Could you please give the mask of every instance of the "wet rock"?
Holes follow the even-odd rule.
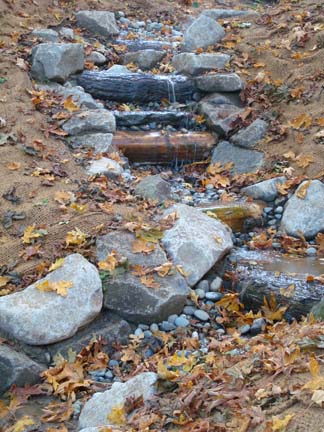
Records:
[[[233,130],[235,126],[235,121],[243,111],[243,110],[233,105],[223,104],[225,105],[213,105],[202,101],[199,105],[199,110],[201,114],[205,116],[208,124],[211,128],[221,136],[225,136]]]
[[[176,213],[178,217],[172,228],[164,232],[162,240],[162,245],[170,257],[176,265],[181,265],[186,275],[187,282],[190,286],[194,286],[225,254],[229,252],[233,245],[232,242],[230,229],[220,221],[211,218],[196,209],[183,204],[177,204],[166,211],[166,215],[172,213]]]
[[[72,95],[72,99],[75,104],[83,108],[94,109],[99,108],[103,108],[103,104],[100,102],[96,102],[90,94],[86,93],[82,87],[78,86],[73,86],[69,83],[65,83],[63,86],[57,83],[49,83],[51,84],[41,85],[36,86],[41,90],[52,91],[66,98]]]
[[[188,28],[184,34],[184,42],[182,46],[182,51],[195,51],[199,48],[206,48],[211,45],[214,45],[222,40],[225,35],[225,32],[222,26],[217,23],[212,19],[206,16],[199,16]]]
[[[189,120],[189,115],[187,112],[171,111],[114,111],[113,114],[115,115],[116,121],[118,127],[127,127],[145,125],[153,123],[156,123],[164,125],[174,125],[178,126],[185,123]]]
[[[149,199],[157,200],[158,202],[162,202],[167,200],[172,199],[171,188],[168,182],[162,179],[160,175],[155,175],[151,176],[148,176],[142,179],[136,186],[134,191],[136,195]]]
[[[32,35],[35,36],[43,41],[50,42],[57,42],[58,40],[58,36],[59,36],[57,32],[51,29],[45,29],[35,29],[32,31]]]
[[[109,152],[114,150],[112,144],[113,134],[107,133],[93,133],[95,134],[79,135],[68,138],[68,142],[71,148],[75,149],[80,148],[89,148],[93,149],[95,154],[98,153]]]
[[[106,57],[101,53],[97,51],[93,51],[87,58],[87,61],[95,64],[96,65],[100,65],[98,66],[105,64],[107,61]]]
[[[217,146],[214,150],[212,156],[212,165],[218,162],[222,164],[233,162],[234,165],[232,169],[232,172],[237,174],[255,172],[262,167],[264,160],[264,154],[255,150],[245,149],[235,146],[228,142],[222,140]]]
[[[143,50],[135,52],[130,52],[124,55],[124,64],[134,63],[142,70],[148,70],[154,67],[165,57],[166,53],[165,51],[158,51],[150,49],[146,49],[148,50]]]
[[[156,383],[158,375],[152,372],[146,372],[138,375],[124,383],[116,382],[112,385],[111,389],[101,393],[95,393],[85,404],[81,411],[79,422],[80,429],[101,426],[114,426],[114,423],[108,419],[109,415],[112,414],[114,408],[123,407],[127,399],[132,398],[136,399],[142,396],[144,402],[152,397],[157,390]]]
[[[231,18],[238,17],[242,17],[248,15],[254,15],[257,13],[254,11],[246,10],[226,9],[207,9],[202,12],[202,15],[207,16],[215,20]]]
[[[24,354],[17,351],[5,344],[0,344],[0,395],[7,390],[14,384],[20,387],[35,384],[40,381],[40,374],[45,368],[32,360]]]
[[[126,66],[121,65],[117,65],[115,64],[107,70],[106,69],[106,74],[117,75],[133,74],[132,73]]]
[[[268,128],[268,123],[260,119],[257,119],[246,128],[241,129],[241,130],[231,137],[231,142],[236,145],[241,147],[248,148],[254,148],[260,140],[264,138]]]
[[[132,253],[132,245],[135,239],[132,233],[124,232],[112,233],[100,237],[97,241],[97,257],[99,261],[105,260],[107,256],[114,250],[127,259],[127,268],[122,268],[111,277],[107,277],[103,282],[105,292],[104,301],[105,308],[115,311],[123,317],[133,322],[145,323],[160,322],[167,318],[171,314],[181,313],[189,290],[184,278],[176,271],[163,278],[155,274],[154,279],[159,286],[158,288],[151,288],[142,283],[140,277],[134,275],[131,270],[131,266],[136,265],[153,268],[165,264],[168,260],[165,253],[158,244],[153,252],[148,254],[136,253]]]
[[[88,175],[104,175],[109,178],[116,178],[122,174],[124,170],[120,164],[114,160],[106,157],[103,157],[99,159],[92,160],[86,171]]]
[[[318,180],[312,180],[307,189],[306,197],[304,199],[297,197],[300,190],[305,187],[307,181],[304,181],[298,188],[292,197],[288,201],[285,208],[281,222],[281,230],[287,232],[287,234],[298,237],[301,232],[307,240],[313,237],[318,233],[324,231],[324,184]]]
[[[84,61],[83,46],[80,44],[66,43],[68,44],[60,43],[42,43],[33,48],[32,53],[32,61],[31,74],[34,79],[41,81],[55,81],[61,83],[65,82],[70,75],[82,71],[84,66]]]
[[[9,336],[31,345],[45,345],[66,339],[74,335],[80,327],[84,326],[93,320],[100,312],[102,305],[102,284],[97,269],[82,256],[78,254],[73,254],[66,257],[62,266],[34,284],[19,292],[5,296],[0,298],[0,330]],[[73,283],[72,287],[67,289],[66,298],[54,292],[40,291],[35,285],[46,281],[53,282],[60,282],[64,281]]]
[[[64,123],[62,127],[64,131],[73,136],[99,132],[102,133],[110,133],[115,131],[116,127],[116,123],[114,115],[110,112],[104,109],[93,110],[81,111],[76,114],[70,119]]]
[[[198,89],[205,92],[209,93],[214,92],[233,92],[242,90],[244,86],[242,80],[237,74],[233,73],[213,73],[201,76],[196,78],[196,84]]]
[[[245,187],[241,189],[241,192],[257,200],[259,199],[268,202],[274,201],[278,194],[278,190],[276,186],[277,184],[281,184],[286,181],[286,177],[282,176],[267,180]]]
[[[201,74],[212,70],[219,69],[224,69],[226,65],[230,60],[230,56],[226,54],[205,54],[185,53],[181,53],[174,56],[172,61],[172,65],[177,72],[193,76]]]
[[[113,13],[105,11],[80,11],[75,14],[77,23],[78,26],[86,29],[93,34],[106,37],[114,36],[119,34],[119,30]]]

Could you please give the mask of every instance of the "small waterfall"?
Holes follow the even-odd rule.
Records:
[[[169,77],[165,77],[166,81],[167,81],[168,97],[168,98],[171,103],[175,103],[176,101],[175,85],[174,81],[170,78]]]

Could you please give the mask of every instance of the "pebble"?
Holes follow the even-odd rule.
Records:
[[[269,214],[273,212],[273,208],[271,207],[265,207],[263,210],[263,211],[265,214]]]
[[[188,320],[185,318],[181,316],[179,317],[177,317],[174,323],[177,327],[186,327],[190,324],[189,320]]]
[[[202,321],[208,321],[210,318],[207,312],[203,311],[204,310],[197,309],[196,311],[195,309],[194,315],[196,318]]]
[[[203,289],[199,289],[199,288],[195,290],[195,292],[197,295],[199,299],[203,299],[205,298],[205,294],[206,294],[204,290]]]
[[[153,322],[150,326],[150,329],[152,333],[159,331],[159,327],[158,324],[154,323]]]
[[[108,362],[109,367],[113,369],[115,367],[119,365],[118,361],[113,359],[109,360],[109,364]]]
[[[275,209],[275,213],[283,213],[283,209],[284,210],[282,206],[279,206]]]
[[[250,330],[251,334],[255,335],[261,333],[263,329],[263,327],[266,323],[264,318],[258,318],[254,320],[252,325],[251,326]]]
[[[189,315],[194,315],[195,309],[196,311],[195,307],[191,306],[185,306],[183,310],[184,314]]]
[[[145,324],[139,324],[138,327],[139,328],[143,330],[143,331],[148,330],[149,330],[149,326]]]
[[[114,374],[109,370],[107,372],[106,370],[105,377],[107,379],[112,380],[114,378]]]
[[[222,285],[222,281],[223,282],[221,278],[217,276],[212,282],[210,286],[210,290],[215,292],[219,291]]]
[[[177,327],[174,324],[167,321],[163,321],[160,326],[162,331],[166,331],[165,332],[174,330]]]
[[[226,333],[224,329],[220,328],[216,330],[216,333],[220,335],[225,335]]]
[[[143,330],[141,328],[137,328],[134,333],[134,335],[138,337],[143,335]]]
[[[178,315],[177,314],[173,314],[169,316],[167,321],[172,324],[174,324],[176,319],[178,318]]]
[[[209,290],[209,281],[207,280],[203,280],[199,282],[197,286],[197,289],[200,289],[206,292],[210,291]]]
[[[193,331],[195,332],[192,332],[192,338],[197,339],[199,339],[199,335],[197,331]]]
[[[316,256],[317,252],[316,248],[312,247],[308,247],[306,250],[307,257],[308,256]]]
[[[144,336],[145,338],[149,338],[153,336],[152,332],[149,330],[145,330],[144,332]]]
[[[221,300],[219,299],[223,298],[223,294],[218,292],[207,292],[206,295],[206,299],[210,300],[215,302]]]
[[[243,335],[249,332],[251,328],[252,327],[248,324],[245,324],[238,328],[238,332],[242,335]]]

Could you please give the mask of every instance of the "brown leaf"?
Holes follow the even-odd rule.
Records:
[[[136,254],[137,253],[141,253],[148,254],[152,253],[155,250],[156,246],[155,244],[149,243],[144,240],[140,239],[135,239],[132,245],[132,252]]]
[[[303,185],[299,187],[298,191],[296,193],[297,197],[301,199],[305,199],[306,198],[308,189],[311,183],[311,180],[305,181]]]
[[[41,419],[44,422],[62,422],[67,421],[72,417],[74,410],[71,399],[67,402],[52,402],[44,408],[42,410],[44,413]]]
[[[161,285],[157,282],[155,280],[153,275],[145,275],[141,277],[140,280],[142,284],[149,288],[157,289],[160,288]]]

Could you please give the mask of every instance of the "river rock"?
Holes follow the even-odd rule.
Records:
[[[99,66],[105,64],[107,61],[106,56],[101,53],[97,51],[93,51],[87,58],[87,61],[94,64]]]
[[[66,98],[71,96],[74,103],[82,108],[95,109],[99,109],[103,108],[103,104],[100,102],[96,102],[90,94],[85,92],[81,86],[73,86],[68,82],[63,85],[57,83],[43,84],[36,85],[41,90],[49,91],[54,92]]]
[[[153,268],[165,264],[168,260],[165,253],[158,244],[153,252],[148,254],[138,253],[132,253],[132,245],[135,239],[132,233],[125,232],[113,232],[97,239],[97,257],[99,261],[103,261],[113,251],[126,258],[129,270],[122,268],[110,277],[104,279],[103,284],[105,293],[104,302],[106,308],[114,311],[124,318],[133,322],[146,323],[159,322],[165,320],[171,314],[177,314],[181,313],[189,291],[187,284],[184,278],[175,270],[164,278],[158,276],[156,272],[153,276],[156,283],[160,285],[158,288],[151,288],[142,283],[140,277],[134,275],[131,270],[131,266],[138,265],[148,268]]]
[[[240,17],[253,14],[256,14],[256,12],[251,10],[246,10],[226,9],[207,9],[202,12],[202,15],[207,16],[215,20],[230,18],[236,17]]]
[[[87,174],[91,176],[94,175],[104,175],[109,178],[116,178],[122,174],[123,173],[123,169],[121,165],[116,161],[112,159],[105,157],[103,157],[99,159],[95,159],[90,162],[90,164],[87,169]]]
[[[118,75],[123,75],[132,74],[132,73],[126,66],[120,65],[115,64],[105,71],[107,73],[105,74]]]
[[[193,76],[201,74],[216,69],[224,69],[226,65],[230,60],[230,56],[226,54],[205,54],[185,53],[181,53],[174,56],[172,61],[172,65],[177,72]]]
[[[259,199],[268,202],[274,201],[278,194],[278,190],[276,186],[277,184],[281,184],[286,181],[286,177],[282,176],[267,180],[245,187],[241,189],[241,192],[257,200]]]
[[[225,34],[223,27],[210,18],[202,15],[195,20],[187,29],[184,34],[184,42],[182,46],[182,51],[195,51],[199,48],[206,48],[210,46],[214,45],[218,43],[224,38]]]
[[[20,387],[35,384],[40,381],[40,374],[44,369],[44,367],[36,363],[24,354],[17,351],[5,344],[0,344],[0,395],[7,390],[14,384]]]
[[[66,257],[62,266],[50,273],[44,278],[29,286],[21,292],[14,293],[0,298],[0,330],[12,337],[32,345],[45,345],[66,339],[74,335],[80,327],[84,326],[93,320],[99,313],[102,307],[102,286],[98,270],[82,256],[78,254],[73,254]],[[73,283],[72,287],[67,289],[66,298],[54,292],[47,292],[39,290],[36,285],[45,281],[54,282],[68,281]]]
[[[281,222],[281,230],[282,230],[293,236],[299,237],[299,233],[302,233],[305,237],[307,239],[313,238],[317,233],[324,231],[324,184],[318,180],[312,180],[307,189],[306,196],[304,199],[297,197],[300,190],[305,187],[307,181],[304,181],[298,188],[293,196],[288,201],[285,208]]]
[[[231,171],[236,174],[255,172],[263,166],[264,160],[264,156],[263,152],[259,152],[254,150],[246,149],[238,147],[226,141],[222,141],[217,145],[212,154],[212,158],[211,163],[214,164],[220,162],[223,166],[231,161],[234,165]]]
[[[34,79],[41,81],[54,81],[62,83],[66,81],[68,77],[72,74],[82,71],[84,67],[84,59],[83,46],[80,44],[66,43],[42,43],[33,48],[32,53],[32,61],[31,74]]]
[[[78,135],[93,133],[110,133],[116,131],[116,123],[114,115],[110,112],[104,109],[98,109],[96,110],[92,110],[82,111],[77,113],[72,117],[64,123],[62,127],[64,131],[73,136]]]
[[[205,92],[209,93],[214,92],[233,92],[242,90],[244,86],[242,81],[240,77],[235,73],[212,73],[200,76],[196,78],[196,84],[198,89]]]
[[[137,184],[134,191],[136,195],[143,197],[147,199],[158,200],[156,201],[161,202],[172,199],[171,188],[168,182],[162,179],[160,175],[152,175],[144,178]]]
[[[217,92],[209,94],[202,99],[201,98],[200,103],[208,103],[212,105],[234,105],[240,108],[242,108],[243,105],[238,92]]]
[[[108,153],[115,150],[112,144],[113,134],[107,133],[95,133],[93,134],[79,135],[72,137],[68,138],[68,143],[70,147],[74,149],[83,148],[89,148],[93,149],[95,154],[104,152]]]
[[[225,254],[229,252],[233,245],[231,237],[231,230],[224,224],[218,220],[211,218],[195,208],[182,204],[177,204],[167,210],[165,214],[176,213],[178,217],[175,222],[172,228],[164,232],[162,240],[162,244],[168,255],[176,265],[182,266],[187,282],[191,287],[195,285],[216,263],[222,259]]]
[[[113,36],[119,34],[119,30],[116,22],[114,13],[105,11],[94,11],[85,10],[75,13],[77,25],[88,30],[91,34],[107,37]]]
[[[263,120],[257,119],[247,127],[242,129],[234,135],[232,136],[230,141],[234,144],[241,147],[248,148],[254,148],[259,141],[264,138],[268,128],[268,123]]]
[[[201,102],[198,107],[201,114],[205,117],[210,128],[217,132],[220,136],[224,137],[228,135],[235,127],[235,122],[239,117],[243,110],[233,105],[225,104],[215,105],[205,102]]]
[[[40,28],[42,29],[35,29],[32,31],[32,35],[35,36],[43,41],[50,42],[57,42],[58,40],[58,36],[59,36],[57,32],[51,29],[46,29]]]
[[[117,382],[113,383],[111,389],[101,393],[95,393],[85,404],[81,411],[79,422],[79,428],[89,428],[101,426],[116,426],[112,421],[107,418],[113,412],[114,408],[124,407],[127,399],[131,398],[135,399],[142,397],[144,402],[152,398],[154,394],[157,390],[156,385],[158,375],[152,372],[146,372],[139,374],[124,383]]]
[[[118,127],[127,127],[145,125],[152,123],[152,122],[160,124],[169,125],[174,125],[178,126],[182,124],[185,125],[190,117],[189,113],[180,111],[117,111],[113,111],[114,116],[115,114],[116,122]]]
[[[160,51],[149,49],[144,50],[139,51],[126,53],[124,56],[124,64],[128,64],[133,63],[138,66],[142,70],[147,70],[151,69],[157,65],[166,55],[166,51]]]

